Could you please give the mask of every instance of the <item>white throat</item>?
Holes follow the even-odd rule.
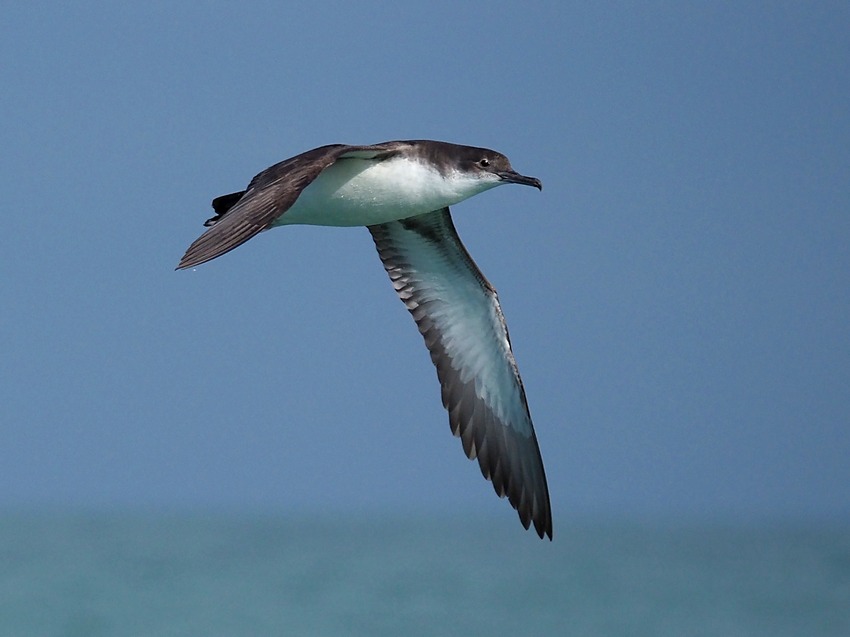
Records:
[[[275,225],[303,224],[335,226],[372,225],[422,214],[450,206],[502,183],[496,175],[486,173],[472,174],[453,170],[444,176],[429,163],[405,157],[395,157],[381,161],[355,158],[342,158],[325,170],[301,194],[292,207],[279,218]]]

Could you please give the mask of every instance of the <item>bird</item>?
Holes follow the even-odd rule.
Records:
[[[227,253],[265,230],[284,225],[366,226],[393,287],[414,319],[435,365],[452,434],[460,438],[467,457],[474,460],[499,497],[507,497],[526,530],[532,523],[539,538],[552,540],[552,517],[546,476],[523,385],[512,350],[508,331],[495,288],[481,272],[458,237],[449,207],[504,183],[526,185],[542,190],[541,180],[516,173],[506,155],[489,149],[430,140],[405,140],[366,145],[331,144],[319,147],[279,162],[257,174],[244,190],[216,197],[211,204],[216,215],[204,222],[208,229],[189,246],[176,269],[189,269]]]

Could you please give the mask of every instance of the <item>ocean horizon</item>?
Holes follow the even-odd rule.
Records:
[[[496,521],[417,515],[372,516],[352,514],[294,517],[271,514],[128,511],[0,512],[0,635],[12,637],[80,636],[407,635],[685,635],[850,636],[850,526],[844,523],[720,523],[586,519],[557,526],[553,543]]]

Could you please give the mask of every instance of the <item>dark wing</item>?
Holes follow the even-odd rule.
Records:
[[[539,537],[552,536],[552,521],[546,478],[522,383],[511,348],[507,329],[495,290],[476,266],[461,242],[447,208],[423,215],[369,227],[384,266],[399,296],[413,316],[429,350],[442,387],[442,401],[448,411],[452,432],[461,438],[465,452],[471,460],[477,457],[483,476],[492,481],[496,494],[507,497],[527,529],[532,521]]]
[[[217,214],[203,225],[212,226],[190,245],[177,267],[181,269],[192,267],[213,259],[237,247],[267,228],[291,207],[303,190],[325,169],[339,159],[347,156],[381,160],[393,155],[395,147],[393,143],[368,146],[352,146],[339,144],[320,147],[271,166],[254,177],[245,191],[233,193],[216,198],[213,202],[213,208]]]

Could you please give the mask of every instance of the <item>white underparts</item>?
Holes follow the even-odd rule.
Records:
[[[502,183],[496,175],[485,173],[471,174],[455,171],[445,176],[428,164],[406,158],[395,158],[379,161],[352,158],[339,160],[320,174],[301,194],[293,206],[280,217],[274,225],[302,224],[332,226],[358,226],[378,224],[426,213],[452,205]]]

